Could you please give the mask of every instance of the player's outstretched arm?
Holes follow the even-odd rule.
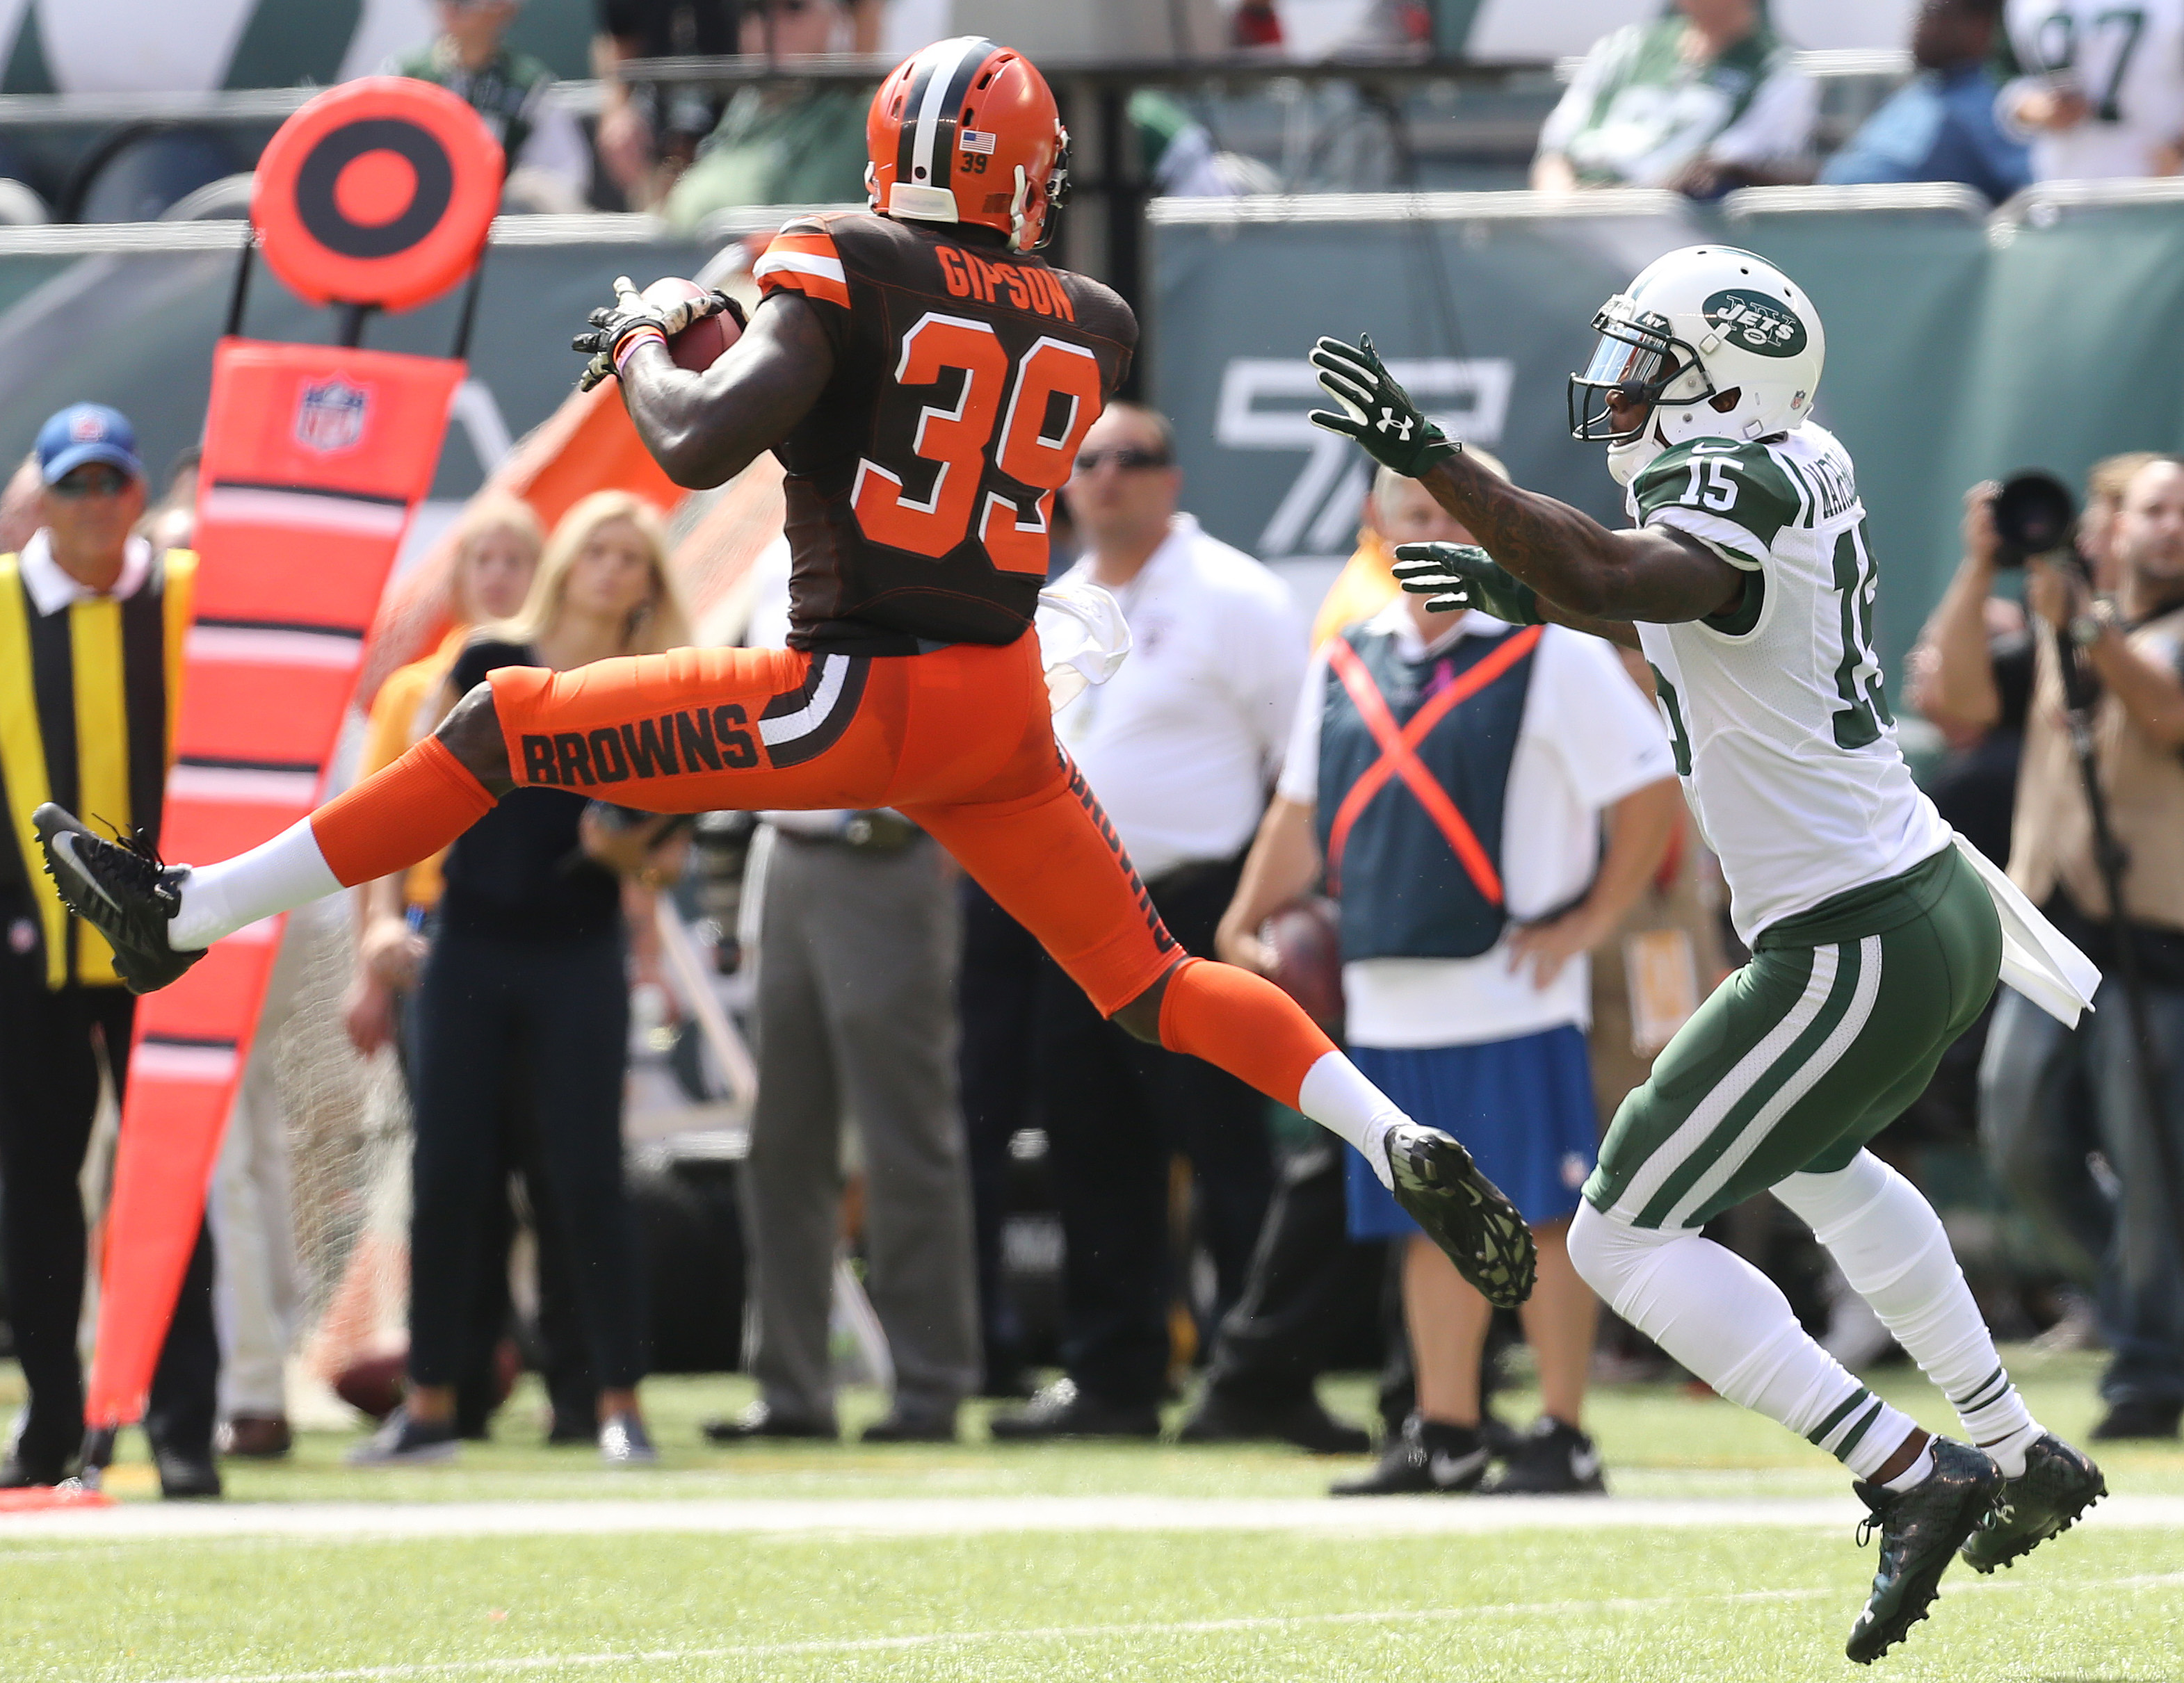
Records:
[[[1538,593],[1546,605],[1568,611],[1544,615],[1587,630],[1599,628],[1580,621],[1670,624],[1697,619],[1732,608],[1741,597],[1746,575],[1686,534],[1658,525],[1613,532],[1581,511],[1546,496],[1515,487],[1457,453],[1432,465],[1420,479],[1435,502],[1462,522],[1494,559]]]
[[[1357,347],[1323,336],[1310,355],[1322,386],[1342,408],[1312,412],[1313,423],[1352,439],[1380,463],[1424,484],[1437,503],[1464,524],[1479,544],[1513,577],[1543,597],[1540,616],[1593,631],[1614,622],[1676,623],[1703,618],[1733,607],[1742,597],[1743,575],[1692,538],[1661,527],[1614,533],[1571,506],[1508,484],[1468,461],[1389,374],[1368,336]]]
[[[1553,622],[1635,649],[1641,646],[1635,627],[1630,620],[1602,619],[1577,614],[1544,597],[1477,546],[1440,542],[1402,543],[1396,547],[1394,576],[1405,592],[1425,597],[1429,612],[1448,613],[1475,608],[1514,625]]]
[[[619,374],[625,403],[647,448],[676,484],[694,490],[725,484],[760,454],[784,441],[814,405],[833,373],[834,353],[811,306],[794,293],[777,291],[762,300],[740,337],[706,369],[698,373],[677,368],[664,343],[655,340],[638,346],[625,360]]]

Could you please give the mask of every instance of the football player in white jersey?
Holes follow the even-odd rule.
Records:
[[[2004,125],[2031,142],[2035,179],[2047,181],[2176,175],[2184,167],[2184,0],[2007,0],[2007,41],[2020,74],[2001,89],[1996,109]]]
[[[1588,630],[1645,651],[1691,805],[1730,885],[1733,919],[1754,956],[1696,1013],[1616,1116],[1568,1240],[1579,1271],[1612,1307],[1723,1396],[1774,1418],[1845,1463],[1882,1536],[1880,1569],[1846,1647],[1851,1659],[1870,1663],[1923,1617],[1953,1553],[1988,1571],[2064,1528],[2105,1490],[2098,1468],[2034,1421],[2003,1369],[1934,1212],[1914,1187],[1863,1147],[1925,1088],[1942,1053],[1976,1017],[1995,987],[2009,926],[2014,964],[2051,935],[2021,897],[1999,916],[1992,889],[1905,769],[1871,641],[1876,572],[1849,456],[1810,416],[1825,349],[1820,319],[1800,289],[1757,255],[1709,245],[1661,258],[1599,312],[1591,364],[1569,384],[1574,433],[1607,442],[1609,470],[1627,489],[1633,529],[1613,533],[1576,509],[1483,473],[1411,403],[1371,347],[1323,338],[1311,357],[1338,409],[1312,416],[1422,484],[1483,546],[1405,546],[1397,573],[1434,606]],[[1775,1285],[1698,1230],[1713,1214],[1769,1188],[1802,1219],[1959,1414],[1969,1443],[1934,1437],[1871,1393],[1805,1334]],[[2084,993],[2086,968],[2056,936],[2058,986]]]

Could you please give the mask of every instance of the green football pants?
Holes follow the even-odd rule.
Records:
[[[1660,1053],[1650,1076],[1619,1108],[1584,1195],[1610,1218],[1645,1228],[1691,1229],[1794,1173],[1838,1171],[1925,1089],[1943,1051],[1975,1019],[1995,988],[2001,957],[2000,926],[1986,886],[1953,846],[1901,875],[1836,896],[1809,912],[1762,931],[1750,962],[1724,981]]]

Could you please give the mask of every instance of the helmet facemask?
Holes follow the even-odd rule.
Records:
[[[1068,201],[1070,181],[1070,142],[1067,130],[1056,122],[1056,149],[1045,189],[1045,204],[1039,236],[1028,248],[1034,252],[1043,251],[1051,245],[1058,232],[1059,214]]]
[[[1627,295],[1618,295],[1601,308],[1591,324],[1600,336],[1585,372],[1569,375],[1567,392],[1568,411],[1573,437],[1622,447],[1640,442],[1652,425],[1658,408],[1689,406],[1708,401],[1716,394],[1696,349],[1673,334],[1667,317],[1641,310]],[[1641,419],[1635,426],[1618,426],[1607,401],[1611,395],[1641,408]]]

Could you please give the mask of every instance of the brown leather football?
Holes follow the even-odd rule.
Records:
[[[1270,977],[1323,1029],[1339,1038],[1344,1017],[1338,909],[1334,902],[1320,896],[1295,902],[1275,912],[1262,927],[1262,940],[1274,951],[1275,963]]]
[[[670,353],[677,366],[694,372],[706,369],[740,336],[741,330],[733,315],[724,312],[696,321],[667,342]],[[644,290],[643,297],[650,303],[672,303],[701,295],[705,290],[690,280],[676,276],[657,280]]]

